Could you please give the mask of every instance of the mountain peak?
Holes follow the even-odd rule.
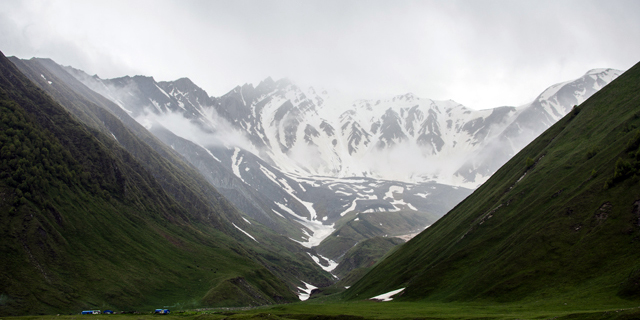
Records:
[[[611,68],[594,68],[596,69],[592,69],[588,71],[587,71],[585,75],[591,75],[603,73],[613,71],[618,71]]]
[[[290,85],[293,85],[293,83],[290,79],[286,78],[283,78],[277,81],[276,82],[277,87],[282,88],[284,88]]]
[[[261,81],[259,85],[266,84],[264,85],[270,84],[274,84],[275,82],[269,75],[268,77]]]
[[[192,86],[196,85],[189,79],[190,78],[184,77],[176,80],[173,82],[179,85],[185,85]]]

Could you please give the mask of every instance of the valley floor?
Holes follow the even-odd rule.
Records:
[[[566,303],[554,302],[508,303],[504,304],[490,303],[391,302],[360,301],[356,302],[306,302],[249,309],[243,308],[233,309],[227,308],[181,311],[176,310],[170,315],[155,315],[150,313],[107,315],[52,315],[9,317],[2,317],[2,320],[29,320],[33,319],[54,320],[73,320],[84,319],[103,320],[107,319],[118,320],[141,320],[150,319],[179,320],[234,319],[346,319],[350,320],[379,319],[640,319],[640,306],[633,302],[621,300],[614,304],[610,302],[578,305],[570,302]]]

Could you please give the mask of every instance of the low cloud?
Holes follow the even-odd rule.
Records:
[[[158,114],[152,111],[153,106],[146,106],[142,114],[134,119],[149,130],[153,125],[158,124],[180,137],[188,140],[205,147],[220,147],[231,148],[238,147],[258,155],[258,150],[252,144],[246,136],[246,134],[236,129],[225,119],[219,116],[212,107],[206,109],[207,111],[206,123],[185,118],[181,112],[170,112]]]
[[[28,58],[35,56],[52,58],[106,78],[138,74],[153,75],[156,79],[169,80],[187,76],[211,94],[218,97],[242,83],[256,83],[269,76],[276,78],[287,77],[302,85],[326,86],[330,91],[339,90],[357,98],[375,98],[412,92],[420,96],[437,100],[453,99],[471,108],[482,109],[504,105],[515,106],[530,100],[548,84],[581,75],[588,69],[604,67],[627,69],[638,61],[640,30],[640,1],[480,1],[316,1],[152,1],[105,1],[26,0],[22,1],[0,1],[0,46],[5,54]]]

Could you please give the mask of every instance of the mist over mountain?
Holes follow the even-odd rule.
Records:
[[[212,97],[187,78],[169,82],[157,82],[151,77],[139,76],[103,80],[66,66],[67,71],[87,86],[111,100],[147,129],[187,159],[219,190],[239,208],[251,217],[306,246],[318,249],[317,262],[330,272],[349,248],[360,241],[361,236],[337,240],[341,226],[366,212],[389,212],[387,223],[398,217],[391,212],[407,210],[421,213],[422,218],[412,223],[413,228],[371,230],[364,232],[370,236],[399,236],[418,232],[444,214],[490,176],[516,152],[569,111],[619,75],[620,71],[609,69],[591,70],[580,78],[551,86],[530,103],[517,107],[501,107],[484,110],[472,110],[453,101],[436,101],[407,94],[386,99],[346,101],[324,90],[302,89],[287,79],[265,79],[256,86],[245,84],[220,97]]]
[[[286,157],[282,151],[288,149],[282,141],[277,154],[270,149],[271,144],[262,123],[254,121],[262,113],[248,109],[246,101],[260,98],[265,101],[257,103],[256,109],[274,108],[267,100],[295,95],[298,89],[285,79],[278,81],[267,79],[254,89],[251,85],[238,86],[223,98],[207,97],[202,90],[186,79],[173,82],[154,82],[152,78],[139,76],[105,80],[89,76],[79,70],[65,68],[68,72],[97,92],[112,100],[159,138],[187,158],[221,192],[251,217],[308,246],[316,246],[336,229],[335,224],[346,216],[353,216],[361,212],[412,210],[428,216],[439,217],[470,193],[469,189],[448,186],[431,181],[418,183],[377,179],[364,176],[348,177],[311,175],[304,165],[313,160],[323,161],[320,157],[313,157],[315,151],[307,148],[307,144],[298,144],[290,152],[294,157]],[[300,126],[300,121],[292,118],[295,113],[302,119],[302,112],[290,100],[283,100],[283,106],[276,111],[271,122],[283,126]],[[333,135],[339,133],[327,121],[318,125],[321,131]],[[316,147],[321,145],[310,140],[316,133],[312,125],[305,125],[307,129],[306,138]],[[292,147],[296,138],[289,133],[277,133],[272,127],[270,135],[287,136]],[[315,104],[304,102],[304,94],[291,100],[297,105],[306,105],[311,108]],[[413,233],[428,225],[427,220],[404,232]],[[316,97],[316,103],[322,104],[321,98]]]
[[[346,101],[314,88],[302,89],[286,79],[275,81],[269,77],[256,86],[248,84],[237,87],[222,97],[208,97],[205,92],[187,79],[155,83],[152,78],[139,76],[104,80],[78,72],[74,73],[81,81],[127,109],[129,113],[141,123],[149,125],[154,122],[159,122],[166,126],[173,122],[173,131],[182,137],[205,144],[235,146],[248,150],[285,172],[303,176],[362,177],[409,182],[432,181],[445,184],[475,188],[483,182],[514,154],[561,117],[619,75],[621,71],[610,69],[590,70],[580,78],[551,86],[530,103],[520,106],[478,110],[471,109],[452,101],[436,101],[407,94],[386,99]],[[198,129],[190,128],[182,119],[197,125]]]

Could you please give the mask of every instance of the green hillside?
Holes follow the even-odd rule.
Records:
[[[237,240],[225,233],[229,228],[222,211],[234,209],[223,201],[207,204],[207,210],[192,210],[192,205],[177,202],[134,157],[102,134],[79,123],[64,109],[22,75],[4,56],[0,56],[0,238],[0,314],[70,313],[89,308],[129,310],[162,306],[247,305],[288,302],[297,300],[286,283],[279,279]]]
[[[360,242],[344,254],[339,265],[333,272],[342,280],[350,271],[361,268],[370,268],[389,252],[399,245],[405,242],[402,239],[392,237],[374,237]],[[352,283],[344,283],[348,286],[352,285]]]
[[[238,241],[249,257],[269,270],[279,278],[286,282],[290,290],[295,292],[297,287],[302,286],[302,280],[317,286],[324,286],[331,283],[332,277],[321,269],[307,254],[309,250],[288,238],[258,223],[246,222],[241,213],[210,184],[202,175],[171,147],[164,144],[132,118],[122,108],[86,87],[64,69],[50,59],[37,59],[23,60],[13,57],[9,57],[19,70],[83,124],[94,130],[94,135],[110,148],[124,148],[145,169],[154,176],[163,189],[190,213],[198,217],[197,221],[207,224],[208,217],[213,216],[223,222],[215,227]],[[252,235],[257,241],[252,240],[236,228],[233,224]]]
[[[403,293],[394,299],[404,301],[532,301],[556,299],[602,303],[614,299],[629,299],[637,301],[640,297],[640,65],[636,65],[562,119],[514,157],[476,191],[428,229],[404,245],[378,265],[344,294],[347,299],[362,299],[406,287]]]
[[[392,237],[404,235],[411,232],[415,233],[420,231],[437,220],[437,215],[426,212],[419,212],[411,210],[401,211],[390,214],[387,212],[374,212],[351,214],[345,216],[336,223],[336,230],[319,245],[315,249],[321,254],[336,261],[341,261],[343,256],[351,249],[359,243],[367,239],[375,237]],[[341,274],[335,274],[340,277],[351,269],[342,269]]]

